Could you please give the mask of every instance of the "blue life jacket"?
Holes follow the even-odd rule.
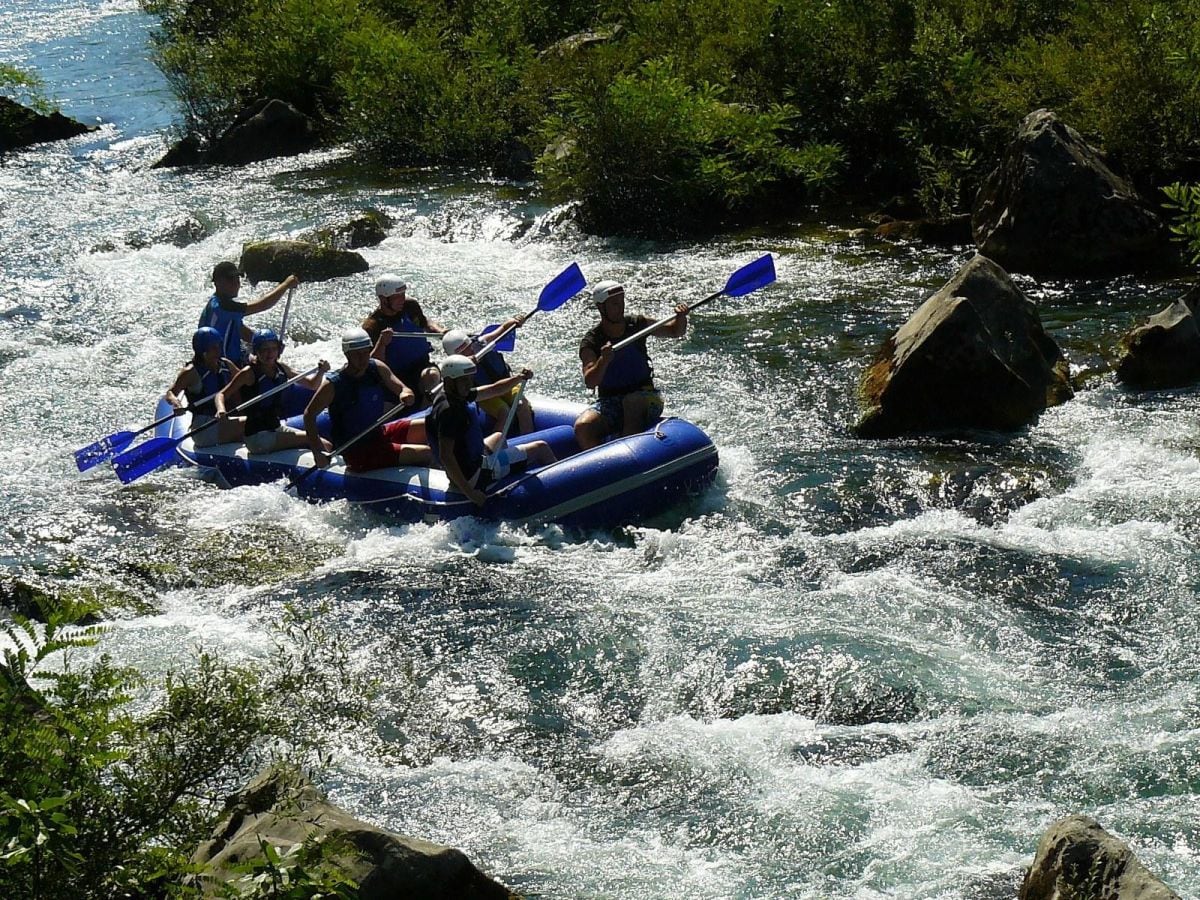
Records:
[[[214,394],[224,388],[233,379],[233,373],[227,363],[223,359],[217,371],[210,370],[206,367],[193,363],[193,368],[200,376],[200,381],[198,387],[186,388],[184,392],[188,400],[190,412],[194,415],[215,416],[216,412],[215,400],[210,400],[198,406],[196,402]]]
[[[432,453],[432,466],[444,468],[440,452],[439,430],[449,424],[453,431],[455,457],[464,476],[469,480],[481,467],[485,450],[484,437],[476,404],[472,402],[463,403],[449,400],[444,389],[434,391],[433,402],[426,423],[426,438]]]
[[[430,349],[428,339],[415,337],[409,338],[397,336],[404,333],[415,334],[425,330],[405,314],[395,317],[379,317],[378,319],[384,327],[390,327],[396,335],[385,350],[387,366],[398,376],[412,369],[419,367],[424,368],[431,364]],[[416,385],[408,385],[415,389]]]
[[[476,372],[474,376],[474,381],[477,386],[486,386],[511,376],[511,370],[503,356],[500,352],[494,350],[476,360]]]
[[[245,360],[241,342],[241,330],[245,313],[245,304],[240,301],[232,301],[242,308],[236,311],[222,308],[220,298],[214,293],[208,300],[200,317],[198,327],[213,327],[223,335],[222,356],[242,364]]]
[[[272,431],[279,427],[282,417],[284,392],[281,391],[266,400],[256,403],[245,411],[246,421],[244,434],[249,435],[264,431]],[[269,376],[254,370],[255,380],[252,384],[242,389],[241,398],[242,403],[267,392],[285,383],[288,379],[288,375],[281,366],[277,366],[275,376]]]
[[[646,336],[616,352],[606,368],[599,386],[599,396],[603,398],[619,396],[647,387],[653,387],[653,371],[646,346]],[[581,343],[581,347],[589,347],[599,357],[601,347],[610,341],[598,324],[587,333]],[[629,335],[650,324],[650,320],[641,317],[625,316],[625,334]]]
[[[362,432],[383,414],[385,389],[377,369],[377,360],[370,359],[366,370],[361,377],[352,377],[345,368],[326,375],[325,380],[334,386],[334,397],[329,408],[332,441],[335,447],[341,447],[344,443]]]

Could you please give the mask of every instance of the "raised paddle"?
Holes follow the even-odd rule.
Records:
[[[169,463],[175,450],[183,440],[210,427],[217,425],[220,419],[214,418],[208,422],[190,430],[178,438],[153,438],[114,458],[113,463],[114,469],[122,483],[129,483]],[[240,412],[280,392],[300,380],[309,376],[318,371],[319,367],[315,367],[294,377],[282,384],[244,402],[235,408],[232,412]]]
[[[293,297],[295,290],[295,286],[289,288],[283,312],[279,334],[281,339],[286,341],[288,320]]]
[[[772,256],[767,254],[735,271],[722,289],[688,306],[688,313],[724,295],[735,297],[744,295],[775,281],[776,277]],[[674,320],[677,314],[672,315],[660,320],[617,342],[612,348],[616,352]]]
[[[408,404],[401,402],[386,412],[368,427],[329,452],[328,456],[332,457],[340,454],[376,428],[388,422]],[[322,468],[314,464],[298,476],[291,478],[284,489],[286,491],[298,486],[315,471]]]
[[[542,311],[551,311],[560,307],[584,288],[586,281],[577,263],[573,262],[542,289],[536,307],[524,316],[521,323],[515,323],[492,337],[473,357],[477,360],[498,346],[505,336],[537,312]]]
[[[493,348],[500,352],[511,352],[515,348],[516,336],[515,328],[510,328],[500,335]],[[500,329],[501,325],[498,323],[486,326],[479,334],[472,336],[477,340],[487,343],[490,339],[492,335]]]

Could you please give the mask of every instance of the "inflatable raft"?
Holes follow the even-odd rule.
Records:
[[[716,448],[701,428],[678,418],[664,418],[645,431],[580,452],[571,425],[584,406],[542,397],[531,397],[537,431],[510,439],[510,445],[541,439],[552,445],[559,462],[507,476],[487,488],[488,500],[480,509],[453,488],[443,470],[423,467],[390,468],[361,473],[349,472],[339,456],[330,467],[307,476],[295,490],[306,499],[317,502],[340,499],[408,521],[448,520],[468,515],[517,523],[555,523],[579,529],[606,528],[641,520],[709,487],[719,465]],[[177,449],[182,463],[213,470],[225,486],[268,483],[298,476],[313,466],[311,452],[297,449],[252,456],[241,443],[198,448],[186,438]],[[183,415],[160,426],[158,436],[179,437],[187,431],[189,417]],[[299,416],[288,423],[303,429]],[[318,423],[327,435],[327,417]]]

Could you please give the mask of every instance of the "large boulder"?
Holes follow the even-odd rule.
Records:
[[[1145,868],[1125,843],[1109,834],[1093,819],[1080,815],[1072,815],[1058,821],[1047,830],[1039,842],[1035,860],[1027,873],[1018,900],[1180,900],[1179,896]]]
[[[1034,306],[996,263],[978,255],[962,267],[948,283],[930,298],[887,340],[862,378],[861,391],[866,410],[855,431],[862,437],[888,437],[908,433],[967,429],[1016,430],[1030,423],[1045,408],[1072,397],[1066,362],[1054,341],[1045,334]]]
[[[355,252],[304,241],[284,240],[270,240],[243,244],[239,268],[251,282],[269,281],[278,282],[295,273],[303,282],[322,281],[366,271],[370,266],[361,255]]]
[[[356,882],[358,900],[389,900],[401,897],[429,900],[508,900],[515,895],[479,871],[461,851],[393,833],[361,821],[332,805],[302,774],[282,766],[266,770],[228,800],[211,838],[200,844],[191,861],[204,868],[210,891],[219,883],[236,877],[233,867],[262,857],[260,838],[283,852],[310,839],[331,839],[333,865]]]
[[[317,229],[303,236],[302,240],[339,249],[352,249],[375,246],[383,241],[395,223],[389,216],[377,209],[365,209],[359,216],[346,222]]]
[[[66,139],[97,130],[95,126],[89,126],[67,117],[58,112],[42,113],[24,106],[6,97],[0,97],[0,153],[35,144]]]
[[[1010,270],[1042,276],[1095,276],[1165,265],[1176,259],[1162,221],[1129,182],[1116,175],[1074,129],[1059,121],[1052,111],[1040,109],[1025,117],[998,167],[987,178],[976,199],[971,225],[979,252]]]
[[[276,157],[295,155],[313,149],[320,141],[319,131],[313,119],[286,102],[276,99],[263,99],[247,107],[237,114],[231,124],[210,144],[206,145],[195,135],[186,136],[178,142],[155,164],[154,168],[207,164],[240,165]]]
[[[1200,287],[1194,289],[1124,335],[1121,341],[1121,356],[1115,370],[1119,380],[1131,387],[1141,389],[1160,389],[1190,385],[1200,379],[1200,324],[1196,317],[1196,306],[1200,301]]]

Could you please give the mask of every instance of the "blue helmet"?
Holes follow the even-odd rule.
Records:
[[[278,334],[272,329],[259,329],[254,332],[252,337],[251,344],[252,352],[257,354],[264,343],[271,342],[278,343],[281,354],[285,345]]]
[[[192,339],[192,346],[194,354],[201,357],[212,345],[222,345],[222,337],[220,332],[216,328],[210,327],[200,327],[194,333]]]

